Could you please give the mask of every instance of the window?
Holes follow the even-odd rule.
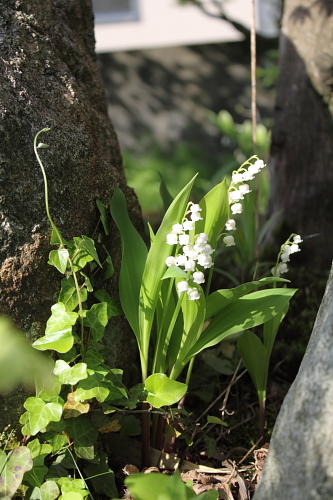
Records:
[[[139,19],[138,2],[140,0],[92,0],[94,13],[95,13],[95,23],[101,23],[122,22],[135,21]]]

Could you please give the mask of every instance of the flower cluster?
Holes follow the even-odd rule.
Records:
[[[242,213],[242,205],[239,201],[245,198],[243,196],[251,191],[248,184],[244,181],[248,181],[254,179],[255,175],[261,171],[265,166],[263,160],[257,159],[254,164],[250,164],[247,170],[242,166],[237,170],[233,172],[232,176],[232,180],[231,184],[229,188],[229,202],[231,206],[231,210],[232,214]]]
[[[299,244],[303,241],[299,235],[295,234],[290,236],[286,242],[282,245],[279,253],[276,265],[271,269],[273,276],[279,277],[284,273],[288,272],[288,268],[287,264],[290,260],[290,255],[300,251]],[[281,262],[278,261],[281,259]]]
[[[177,291],[180,293],[186,291],[188,296],[189,300],[196,300],[200,298],[199,290],[195,287],[190,287],[187,281],[191,278],[194,283],[201,284],[205,282],[204,273],[198,269],[198,265],[205,269],[210,268],[213,264],[211,255],[214,251],[208,241],[208,237],[206,233],[197,234],[192,243],[190,235],[185,232],[193,230],[195,222],[202,219],[200,215],[201,207],[197,204],[192,204],[189,211],[191,220],[186,219],[180,224],[178,223],[172,226],[172,232],[167,235],[167,243],[171,245],[178,244],[182,248],[182,253],[175,256],[169,256],[165,262],[168,267],[173,266],[182,267],[187,272],[191,273],[187,279],[177,283]]]
[[[240,201],[244,199],[244,195],[251,192],[249,185],[245,182],[254,179],[255,175],[261,171],[265,166],[263,160],[257,159],[254,164],[249,164],[247,171],[243,165],[236,171],[233,172],[232,179],[229,189],[229,202],[232,214],[238,214],[242,213],[243,208]],[[228,231],[232,231],[236,230],[236,223],[234,219],[229,219],[224,227]],[[234,237],[231,235],[227,235],[222,239],[226,246],[231,246],[235,245]]]

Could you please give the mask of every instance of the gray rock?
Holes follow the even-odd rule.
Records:
[[[331,500],[333,496],[333,384],[333,268],[332,268],[324,295],[307,349],[298,374],[284,401],[274,429],[267,460],[264,467],[262,476],[253,500]]]

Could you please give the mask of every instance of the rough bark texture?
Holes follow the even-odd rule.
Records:
[[[333,461],[332,454],[333,438],[332,433],[333,419],[333,269],[332,268],[306,353],[303,360],[298,374],[285,399],[276,422],[262,476],[253,500],[298,500],[302,499],[311,500],[331,500],[333,496]]]
[[[41,137],[41,141],[50,144],[49,149],[40,150],[48,177],[51,214],[66,239],[82,235],[91,236],[98,222],[95,200],[109,201],[116,184],[125,192],[133,221],[140,225],[140,210],[134,193],[127,187],[122,168],[122,161],[117,138],[107,114],[104,91],[96,64],[93,18],[91,0],[2,0],[0,8],[0,181],[0,314],[10,316],[18,327],[24,330],[32,341],[43,334],[44,326],[59,289],[61,275],[48,264],[50,228],[45,212],[43,179],[33,151],[33,138],[41,128],[50,127],[51,131]],[[120,319],[108,331],[107,342],[110,347],[110,361],[118,365],[125,365],[131,350],[131,337]],[[117,237],[112,234],[105,242],[113,256],[115,267],[119,269],[120,247]],[[108,287],[114,298],[117,292],[117,275]],[[8,419],[1,418],[0,429]]]
[[[272,137],[271,160],[272,184],[272,211],[281,210],[285,225],[285,237],[289,231],[297,232],[305,236],[320,233],[317,237],[309,239],[302,249],[302,253],[306,254],[311,265],[329,268],[333,252],[333,196],[333,143],[332,139],[333,125],[333,0],[286,0],[282,24],[282,31],[280,41],[280,77],[278,81],[275,120]]]

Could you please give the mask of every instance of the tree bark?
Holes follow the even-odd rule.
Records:
[[[280,75],[277,87],[277,95],[275,113],[275,123],[272,134],[271,160],[270,164],[272,177],[271,212],[281,211],[281,218],[283,222],[283,238],[289,232],[299,233],[303,236],[318,235],[308,239],[302,250],[308,263],[318,268],[329,268],[333,254],[333,143],[332,139],[333,125],[333,102],[332,98],[333,80],[333,2],[329,0],[285,0],[280,41]]]
[[[108,204],[114,188],[118,186],[125,192],[132,221],[138,226],[141,222],[140,209],[133,191],[126,186],[118,140],[108,117],[104,91],[96,64],[93,16],[91,0],[2,0],[0,8],[0,144],[0,314],[11,317],[19,328],[23,329],[31,341],[43,335],[46,321],[50,314],[50,306],[55,302],[60,285],[61,276],[53,267],[47,265],[51,230],[45,211],[43,178],[33,151],[34,136],[41,128],[50,127],[51,131],[41,136],[41,141],[51,145],[48,149],[40,150],[48,177],[50,209],[52,216],[66,239],[83,235],[91,236],[99,219],[95,201],[99,199]],[[123,368],[133,357],[132,336],[121,318],[107,330],[106,342],[110,350],[110,363]],[[111,232],[111,236],[104,241],[113,257],[115,268],[119,270],[120,246],[118,238]],[[116,298],[117,292],[117,274],[109,283],[108,291]],[[4,411],[0,420],[0,429],[13,418]],[[5,408],[9,412],[11,403],[6,403]]]

